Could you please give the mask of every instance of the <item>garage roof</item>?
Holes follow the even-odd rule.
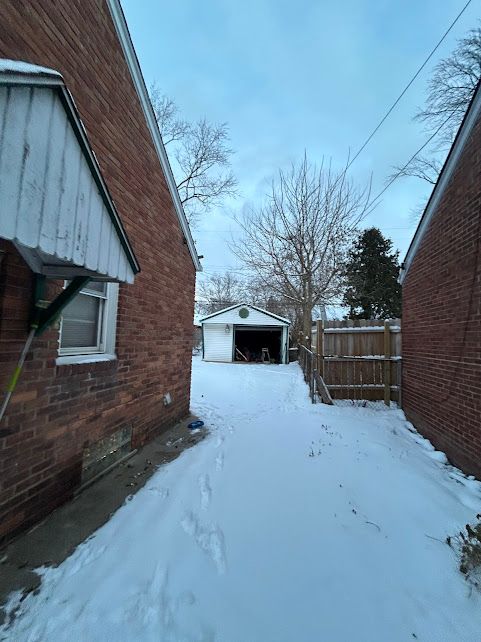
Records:
[[[199,323],[203,323],[204,321],[209,320],[220,315],[233,310],[244,307],[261,313],[271,317],[286,324],[290,325],[290,321],[273,313],[253,305],[249,304],[240,303],[228,307],[206,316],[199,319]]]
[[[101,173],[73,100],[61,76],[57,71],[18,61],[0,60],[0,237],[12,241],[34,272],[57,279],[69,279],[79,276],[90,277],[94,280],[115,281],[132,283],[140,268]]]

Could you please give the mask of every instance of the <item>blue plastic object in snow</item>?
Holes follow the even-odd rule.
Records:
[[[199,429],[200,428],[204,426],[204,422],[201,420],[197,420],[188,424],[188,428],[191,430]]]

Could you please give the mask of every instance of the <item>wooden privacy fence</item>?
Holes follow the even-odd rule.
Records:
[[[324,382],[332,398],[364,401],[383,400],[388,406],[392,400],[400,403],[401,387],[401,323],[400,318],[388,321],[370,320],[318,321],[313,328],[311,350],[300,346],[299,361],[306,380],[310,384],[311,400],[315,401],[319,386]],[[322,379],[316,386],[316,372]]]

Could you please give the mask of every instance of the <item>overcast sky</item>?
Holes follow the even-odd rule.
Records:
[[[226,243],[230,236],[232,211],[246,203],[261,201],[277,168],[287,166],[306,151],[312,160],[332,157],[333,165],[342,166],[348,154],[356,151],[464,5],[466,0],[295,0],[195,0],[168,2],[157,0],[121,0],[147,85],[155,80],[163,92],[174,99],[188,120],[205,116],[212,122],[228,122],[234,155],[233,166],[243,196],[205,215],[194,234],[206,274],[236,265]],[[411,118],[425,98],[426,80],[436,61],[450,52],[458,39],[481,18],[480,1],[473,1],[422,74],[351,169],[353,178],[361,185],[373,175],[373,192],[377,194],[383,187],[393,165],[405,163],[428,137],[420,125]],[[428,185],[416,179],[399,179],[385,194],[382,201],[364,225],[376,225],[391,238],[403,257],[416,226],[412,212],[430,195]]]

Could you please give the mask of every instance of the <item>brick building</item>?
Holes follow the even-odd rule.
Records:
[[[481,163],[481,90],[478,86],[428,203],[405,259],[400,279],[403,287],[403,372],[402,390],[403,409],[416,428],[433,442],[436,447],[445,451],[452,462],[467,472],[481,478]]]
[[[118,0],[4,0],[0,5],[0,59],[0,76],[1,115],[4,128],[0,141],[0,241],[0,391],[5,391],[28,336],[33,313],[44,319],[48,311],[32,305],[39,282],[47,282],[42,298],[51,304],[62,300],[66,280],[78,292],[63,309],[62,318],[33,340],[17,385],[0,425],[0,543],[38,521],[112,460],[144,443],[189,412],[189,400],[195,273],[200,265],[148,98],[146,89]],[[51,251],[44,230],[50,215],[57,216],[55,207],[46,207],[57,199],[60,204]],[[32,162],[42,145],[46,147],[42,189]],[[67,133],[64,138],[51,136],[52,121],[57,117]],[[70,253],[58,249],[69,235],[78,240]],[[13,188],[14,160],[20,148],[20,178]],[[23,147],[15,142],[22,113],[25,121]],[[61,190],[52,178],[55,162],[64,182]],[[52,111],[42,115],[42,101],[52,100]],[[68,194],[73,194],[75,206],[63,208]],[[28,242],[40,221],[41,228],[34,242]],[[11,234],[7,230],[16,215],[18,219]],[[22,97],[29,96],[23,114]]]

